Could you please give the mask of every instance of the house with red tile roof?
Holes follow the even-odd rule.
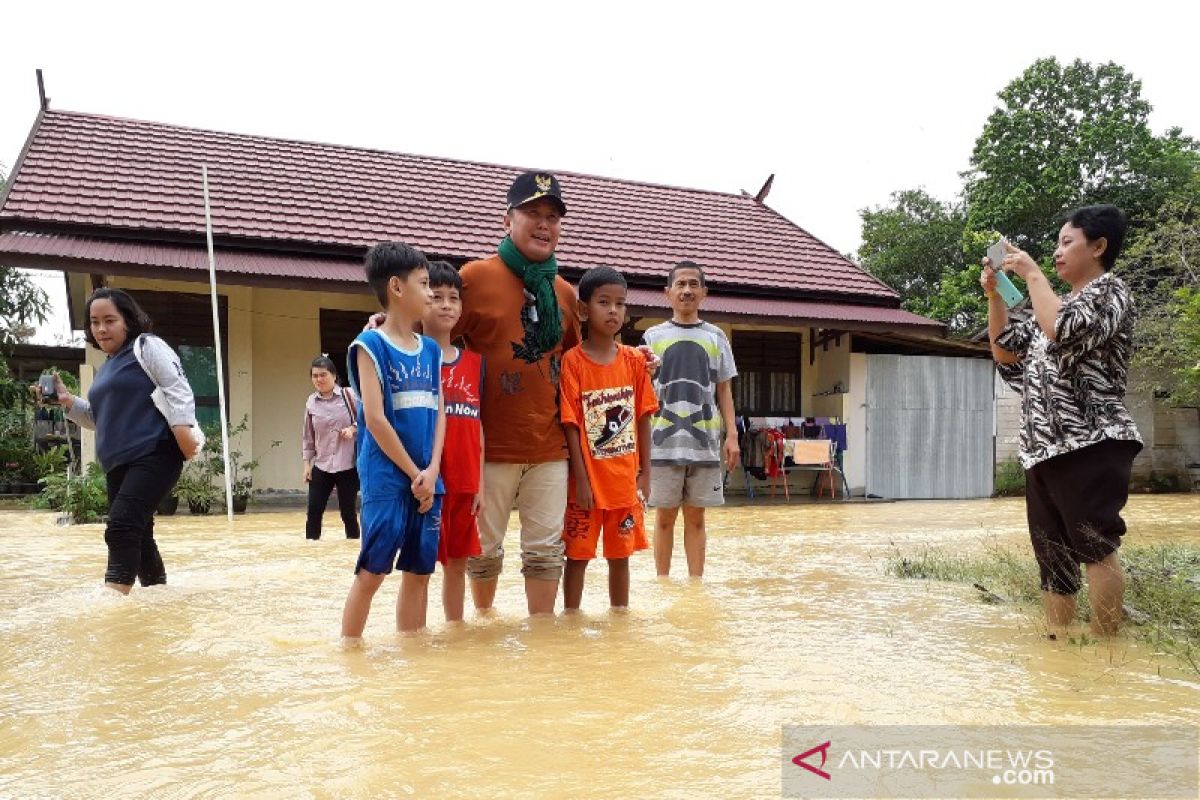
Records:
[[[299,426],[312,356],[324,352],[341,359],[374,303],[362,276],[362,255],[373,243],[397,238],[456,265],[492,253],[501,238],[505,192],[518,167],[221,132],[52,109],[44,102],[0,200],[0,260],[11,266],[63,271],[77,329],[84,298],[97,285],[119,286],[136,295],[166,340],[179,349],[196,392],[202,419],[216,420],[217,398],[201,173],[208,169],[230,419],[249,417],[250,453],[264,453],[256,479],[257,488],[299,489]],[[679,260],[690,259],[705,268],[711,290],[702,315],[729,333],[740,368],[734,395],[739,414],[798,421],[803,416],[833,417],[848,425],[846,465],[851,487],[866,488],[868,359],[871,355],[979,357],[982,347],[945,339],[943,325],[903,310],[896,292],[766,204],[766,194],[727,193],[615,179],[532,165],[558,174],[570,209],[557,255],[565,277],[574,283],[585,269],[603,264],[622,270],[630,284],[629,342],[647,327],[671,316],[664,293],[666,272]],[[89,348],[84,376],[101,363],[101,354]]]

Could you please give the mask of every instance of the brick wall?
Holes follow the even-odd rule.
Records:
[[[995,389],[995,458],[996,464],[1017,460],[1019,448],[1019,431],[1021,411],[1021,397],[997,376],[994,381]]]
[[[1152,472],[1178,475],[1186,487],[1188,479],[1187,464],[1200,463],[1200,408],[1172,408],[1162,401],[1157,401],[1147,392],[1130,392],[1126,398],[1126,404],[1135,420],[1146,446],[1135,460],[1133,470],[1134,482],[1144,482]],[[1017,458],[1020,417],[1020,397],[997,377],[995,381],[995,417],[996,421],[995,460],[997,465]]]

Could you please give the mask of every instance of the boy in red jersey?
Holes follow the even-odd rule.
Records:
[[[482,357],[477,353],[455,347],[451,342],[451,333],[462,312],[461,292],[462,282],[458,272],[446,261],[434,261],[429,264],[429,286],[434,299],[423,319],[423,333],[438,342],[442,350],[442,388],[445,404],[446,430],[441,469],[445,490],[442,508],[442,523],[438,558],[443,567],[443,607],[447,622],[460,622],[463,618],[467,558],[481,553],[477,516],[483,508],[482,452],[483,438],[480,421],[480,392],[483,375]]]

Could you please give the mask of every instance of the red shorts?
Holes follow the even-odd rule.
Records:
[[[605,558],[618,559],[627,558],[635,552],[649,548],[645,532],[643,508],[639,505],[623,509],[594,509],[587,511],[581,509],[572,502],[568,502],[563,531],[566,558],[573,560],[590,560],[596,557],[598,541],[603,530],[603,550]]]
[[[471,513],[475,495],[471,493],[448,493],[443,496],[442,503],[441,534],[439,538],[438,559],[441,564],[445,565],[449,559],[457,559],[482,554],[476,516]]]

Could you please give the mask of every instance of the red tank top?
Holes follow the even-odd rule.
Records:
[[[440,472],[447,493],[476,493],[479,489],[481,454],[480,395],[483,373],[482,357],[477,353],[460,348],[458,358],[452,362],[442,362],[442,381],[446,419],[446,430]]]

